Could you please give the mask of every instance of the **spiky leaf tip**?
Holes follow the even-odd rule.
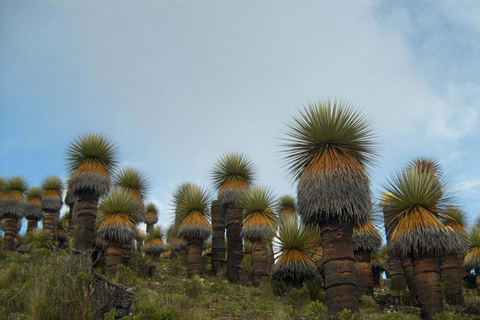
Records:
[[[26,193],[26,198],[29,202],[37,200],[37,201],[41,201],[41,198],[43,194],[43,190],[42,187],[32,187],[28,189]]]
[[[294,180],[299,180],[302,174],[314,171],[326,171],[340,166],[360,169],[372,164],[376,154],[374,136],[367,118],[356,110],[356,105],[340,100],[321,100],[304,107],[288,126],[283,139],[285,141],[283,150],[285,165],[291,173]]]
[[[256,186],[245,193],[242,203],[244,210],[244,225],[242,229],[242,237],[250,241],[265,241],[273,238],[275,235],[277,221],[277,217],[271,208],[274,206],[274,200],[275,196],[271,190]]]
[[[4,192],[6,191],[7,181],[4,177],[0,176],[0,200],[2,196],[3,197]]]
[[[199,238],[206,239],[212,234],[212,228],[209,220],[210,216],[209,205],[211,200],[207,189],[201,187],[195,184],[192,184],[183,191],[181,202],[178,203],[176,213],[176,221],[178,229],[178,235],[183,238]]]
[[[432,158],[424,158],[420,157],[411,161],[407,166],[407,170],[415,169],[421,173],[433,175],[437,177],[441,177],[442,175],[442,171],[441,167],[439,163],[436,159]]]
[[[142,201],[145,199],[149,185],[148,179],[145,173],[138,170],[134,168],[123,168],[125,169],[120,169],[116,176],[114,181],[114,185],[122,188],[130,194],[134,199],[138,201]]]
[[[146,207],[146,211],[144,217],[144,222],[148,224],[154,224],[158,222],[158,214],[159,210],[157,208],[153,203],[149,203]]]
[[[291,210],[296,211],[296,203],[295,199],[292,195],[286,194],[278,199],[277,205],[277,209],[278,211],[287,210]]]
[[[28,184],[26,180],[22,177],[17,175],[18,176],[13,176],[6,181],[5,193],[17,193],[22,195],[26,192],[28,188]]]
[[[447,206],[442,212],[441,216],[440,214],[441,219],[445,226],[452,228],[456,232],[460,234],[464,234],[467,232],[468,216],[466,212],[462,208],[458,206]]]
[[[165,245],[163,240],[165,236],[165,230],[159,226],[157,226],[151,231],[153,232],[148,233],[145,239],[144,245],[142,246],[142,250],[147,254],[153,255],[154,254],[160,254],[164,252],[165,250]]]
[[[238,197],[241,196],[241,191],[245,190],[255,182],[255,170],[252,162],[246,155],[237,153],[223,154],[217,162],[216,162],[212,171],[212,178],[214,186],[218,191],[219,195],[219,199],[223,202],[238,201]]]
[[[136,232],[136,222],[139,218],[135,209],[134,202],[123,190],[115,189],[112,193],[102,200],[99,206],[96,223],[97,233],[102,239],[118,241],[124,243],[130,242],[135,238]]]
[[[44,191],[45,194],[52,195],[56,195],[60,197],[62,196],[62,193],[64,189],[64,184],[63,182],[58,176],[54,175],[50,175],[44,179],[42,183],[42,187]]]

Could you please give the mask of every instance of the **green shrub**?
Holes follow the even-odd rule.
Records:
[[[362,295],[360,299],[361,303],[360,306],[363,308],[377,308],[377,303],[373,297],[368,295]]]
[[[196,274],[194,277],[186,282],[185,289],[185,294],[190,298],[197,298],[202,291],[203,289],[203,285],[202,285],[200,277]]]

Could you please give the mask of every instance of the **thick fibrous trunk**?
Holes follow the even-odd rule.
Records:
[[[404,275],[408,288],[410,297],[414,300],[416,299],[415,284],[414,275],[413,262],[411,258],[402,258],[401,261],[402,268]]]
[[[193,276],[193,275],[202,273],[202,250],[203,240],[200,238],[187,238],[187,272],[189,277]]]
[[[259,286],[262,278],[269,276],[269,268],[266,251],[267,251],[266,243],[258,241],[253,243],[252,258],[253,278],[252,282],[253,286]]]
[[[388,270],[391,282],[391,289],[397,291],[406,291],[407,285],[406,279],[402,268],[401,260],[399,259],[393,258],[389,258],[388,261]]]
[[[130,259],[132,248],[132,242],[128,243],[126,243],[122,244],[121,248],[122,252],[122,263],[125,265],[127,265]]]
[[[5,251],[13,251],[15,248],[15,238],[17,233],[17,229],[18,219],[15,217],[6,215],[8,216],[5,217],[5,221],[4,240],[3,247]]]
[[[181,259],[182,263],[185,267],[187,267],[188,259],[188,249],[183,247],[181,248],[180,248],[178,252]]]
[[[439,312],[442,312],[443,308],[442,295],[440,281],[440,268],[438,258],[439,257],[423,255],[413,259],[414,274],[415,286],[417,298],[420,308],[421,317],[425,319],[432,319],[435,314]]]
[[[275,261],[274,258],[273,244],[273,240],[269,240],[266,245],[266,250],[268,267],[268,271],[270,271],[271,270],[273,266]]]
[[[357,281],[358,290],[360,294],[373,295],[373,285],[374,287],[372,269],[370,255],[370,251],[361,250],[361,251],[354,252],[355,262],[355,266]]]
[[[238,283],[240,280],[240,275],[241,265],[243,258],[243,244],[241,234],[243,226],[243,208],[229,204],[225,208],[225,214],[228,244],[227,245],[227,278],[230,283]]]
[[[77,193],[77,197],[78,195],[76,206],[77,228],[75,238],[75,248],[78,250],[85,251],[92,250],[94,246],[94,237],[95,219],[97,214],[98,198],[95,193],[87,190],[83,190]]]
[[[345,308],[354,312],[358,311],[357,281],[355,273],[355,262],[353,250],[352,227],[342,225],[336,220],[329,220],[321,223],[321,231],[323,250],[323,263],[325,278],[325,286],[327,307],[329,316],[335,316]]]
[[[53,235],[55,232],[55,227],[54,229],[55,223],[55,211],[51,210],[45,210],[44,214],[43,223],[43,229],[50,238],[54,236]]]
[[[212,201],[211,207],[212,225],[213,230],[212,241],[212,270],[213,274],[217,274],[217,273],[225,264],[225,213],[222,209],[220,205],[219,201],[215,200],[216,201]]]
[[[122,254],[121,245],[119,242],[110,240],[107,245],[106,253],[105,258],[105,273],[108,278],[112,278],[115,276],[116,272],[116,266],[122,263]]]
[[[374,287],[380,287],[380,281],[382,270],[379,268],[372,268],[373,282]]]
[[[37,229],[38,225],[38,221],[35,219],[30,219],[32,218],[28,219],[27,220],[27,233],[29,234],[33,233],[34,230]]]
[[[446,285],[446,289],[445,296],[447,303],[453,305],[463,305],[464,301],[462,289],[463,277],[463,272],[464,270],[462,264],[457,255],[449,255],[447,256],[443,256],[440,258],[442,278]]]

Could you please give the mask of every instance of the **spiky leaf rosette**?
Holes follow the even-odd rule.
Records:
[[[0,216],[4,217],[9,216],[20,218],[24,215],[25,211],[25,193],[28,187],[27,183],[25,179],[19,176],[14,176],[7,180],[5,190],[5,194],[0,207]]]
[[[176,218],[178,229],[178,236],[185,239],[192,238],[197,238],[206,239],[211,236],[212,228],[209,221],[210,215],[209,207],[210,197],[207,190],[195,184],[192,184],[183,191],[181,199],[179,201],[176,212],[177,217]]]
[[[56,224],[56,231],[54,237],[57,241],[61,242],[65,242],[68,240],[67,233],[67,229],[68,227],[67,222],[64,215],[63,217],[57,221]]]
[[[41,220],[43,217],[43,212],[41,207],[41,203],[43,191],[44,190],[40,187],[33,187],[29,189],[28,190],[26,194],[27,202],[25,209],[25,217],[28,219]]]
[[[281,197],[280,197],[277,203],[277,209],[279,213],[280,218],[291,217],[296,217],[297,216],[295,199],[293,196],[289,195],[285,195]]]
[[[466,246],[466,254],[464,258],[464,267],[468,270],[477,269],[475,268],[480,268],[480,226],[474,225],[471,230],[467,234],[465,238]]]
[[[44,191],[42,198],[42,210],[50,210],[57,211],[61,209],[63,203],[62,200],[62,193],[64,189],[63,182],[58,176],[52,175],[45,178],[42,183],[42,187]]]
[[[48,245],[49,239],[48,235],[43,229],[37,228],[32,232],[27,234],[26,233],[25,239],[27,244],[32,247],[34,248],[47,247]]]
[[[441,218],[448,215],[443,209],[451,202],[448,187],[443,180],[431,174],[425,174],[417,170],[412,169],[405,172],[396,174],[388,183],[385,188],[390,194],[383,199],[382,203],[389,243],[389,255],[396,257],[413,257],[423,254],[439,255],[453,253],[461,243],[459,238],[452,237],[453,230],[443,225]]]
[[[337,100],[331,101],[326,100],[316,103],[312,103],[303,109],[298,116],[293,119],[286,132],[284,155],[285,164],[291,172],[293,178],[298,181],[297,192],[297,206],[303,220],[308,223],[332,219],[338,219],[341,223],[353,225],[366,221],[372,209],[371,196],[367,167],[371,164],[375,156],[373,135],[368,122],[364,116],[357,112],[352,104]]]
[[[163,241],[164,235],[165,237],[165,232],[160,226],[156,226],[151,233],[148,233],[145,239],[145,243],[142,247],[142,249],[145,253],[150,255],[159,254],[163,253],[165,250],[165,245]]]
[[[456,206],[447,206],[444,210],[444,214],[441,215],[443,224],[451,228],[456,232],[460,234],[464,234],[467,232],[468,216],[464,210],[460,207]]]
[[[409,163],[407,167],[407,170],[414,169],[418,170],[421,173],[430,174],[436,176],[437,178],[442,176],[442,170],[440,165],[436,159],[432,158],[416,158]]]
[[[264,242],[270,240],[275,236],[277,219],[272,209],[274,202],[274,196],[271,190],[256,186],[246,192],[241,203],[244,209],[244,220],[241,235],[244,238],[252,242],[260,241]]]
[[[255,173],[253,163],[245,155],[237,153],[230,153],[221,156],[217,163],[214,166],[212,173],[212,177],[215,188],[218,190],[218,199],[222,204],[229,203],[238,203],[242,198],[245,191],[251,186],[255,179],[254,177]]]
[[[186,248],[187,245],[185,240],[179,237],[178,236],[178,230],[175,224],[171,224],[167,229],[167,233],[166,231],[167,237],[167,242],[171,245],[173,250],[178,250]]]
[[[117,174],[115,178],[114,185],[121,188],[129,195],[130,195],[135,204],[137,210],[141,211],[142,219],[145,208],[143,203],[145,198],[147,194],[147,190],[149,186],[149,182],[145,173],[141,172],[134,168],[126,168],[120,170]]]
[[[117,156],[117,148],[113,143],[103,136],[99,134],[87,134],[81,136],[70,145],[67,151],[67,163],[70,173],[69,188],[74,194],[82,190],[90,190],[94,192],[99,196],[107,194],[110,188],[110,179],[118,163]]]
[[[314,262],[309,256],[318,249],[319,235],[315,229],[303,226],[299,226],[297,221],[293,219],[281,220],[279,224],[279,233],[278,237],[275,241],[278,245],[280,249],[279,255],[272,270],[272,278],[279,281],[286,280],[292,280],[305,281],[314,278],[317,273],[317,268]]]
[[[388,258],[387,250],[387,246],[383,244],[378,250],[371,252],[370,256],[372,267],[377,269],[383,271],[387,270],[388,263],[387,262],[387,256]]]
[[[253,250],[253,243],[247,240],[244,240],[243,242],[244,254],[252,254]]]
[[[144,218],[144,222],[148,224],[156,224],[158,221],[158,212],[159,212],[157,208],[153,203],[149,203],[146,207],[146,210]]]
[[[382,243],[382,239],[380,234],[374,223],[370,220],[362,224],[358,225],[353,228],[353,233],[354,251],[359,251],[363,250],[368,251],[375,251],[379,249]]]
[[[96,232],[99,236],[101,238],[108,241],[109,240],[117,241],[123,243],[129,243],[136,237],[136,222],[138,218],[137,214],[134,210],[133,200],[122,190],[116,189],[104,199],[100,203],[96,221]]]

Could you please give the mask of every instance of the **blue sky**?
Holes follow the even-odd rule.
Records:
[[[480,212],[480,168],[477,164],[480,156],[480,2],[406,2],[296,2],[174,2],[134,1],[122,2],[2,1],[0,7],[0,174],[7,177],[16,174],[25,176],[31,185],[38,185],[46,175],[55,174],[66,177],[65,152],[69,142],[80,134],[93,131],[105,134],[119,145],[122,166],[134,166],[147,172],[152,184],[149,199],[161,207],[161,225],[168,225],[172,217],[170,206],[172,189],[182,181],[192,181],[211,187],[210,172],[215,160],[225,152],[235,151],[247,153],[257,166],[259,184],[272,187],[278,194],[295,193],[295,186],[289,182],[280,157],[281,132],[297,109],[312,100],[327,97],[342,97],[356,102],[369,117],[378,136],[379,154],[378,164],[372,171],[372,188],[377,197],[389,176],[415,157],[424,156],[437,158],[449,176],[457,196],[457,202],[465,208],[473,221]]]

